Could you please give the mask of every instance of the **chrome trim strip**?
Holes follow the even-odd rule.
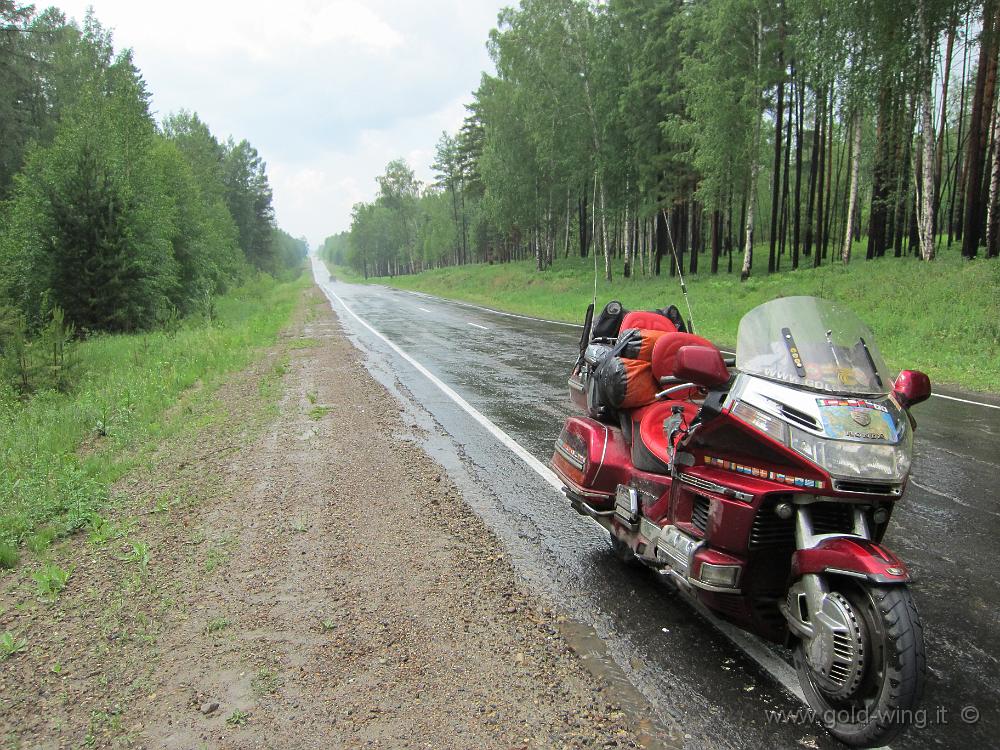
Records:
[[[574,494],[587,498],[606,500],[610,499],[614,496],[612,493],[600,492],[601,491],[590,490],[580,487],[574,483],[570,491]]]
[[[660,399],[664,398],[667,396],[680,391],[699,387],[694,383],[681,383],[680,385],[676,385],[656,393],[655,398]]]
[[[844,480],[832,478],[832,488],[837,492],[848,494],[865,495],[871,495],[883,497],[898,497],[902,495],[902,484],[891,482],[874,482],[868,483],[863,480]],[[848,489],[843,486],[845,483],[859,487],[868,484],[873,485],[867,489]],[[878,487],[889,487],[889,492],[884,492],[874,488]]]
[[[601,457],[598,468],[593,477],[592,481],[596,481],[596,480],[599,475],[604,463],[609,437],[609,428],[605,425],[603,425],[605,430],[605,437],[604,444]]]
[[[741,588],[731,588],[705,583],[693,577],[688,577],[689,584],[698,588],[715,593],[719,593],[734,594],[738,595],[742,593]]]
[[[855,571],[851,571],[843,569],[829,567],[824,569],[824,573],[848,576],[867,580],[869,575]]]
[[[683,483],[689,484],[700,489],[707,490],[728,497],[732,497],[745,502],[751,502],[754,496],[748,493],[740,492],[695,475],[684,474],[680,474],[680,478]]]
[[[571,499],[571,505],[580,512],[584,514],[595,518],[612,516],[616,513],[614,510],[606,511],[598,511],[588,504],[581,501],[575,501]]]

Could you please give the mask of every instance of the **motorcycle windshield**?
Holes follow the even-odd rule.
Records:
[[[797,296],[776,299],[759,306],[745,315],[739,325],[737,348],[737,368],[742,372],[819,391],[842,394],[885,395],[891,391],[892,379],[869,328],[849,310],[832,302],[808,296]]]

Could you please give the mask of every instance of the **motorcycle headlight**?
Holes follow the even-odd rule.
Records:
[[[900,442],[895,445],[833,440],[809,433],[742,401],[737,401],[732,410],[734,416],[790,448],[836,477],[866,479],[879,479],[895,482],[902,481],[910,468],[912,434],[907,429]]]
[[[909,433],[896,445],[830,440],[808,433],[792,425],[788,425],[790,432],[789,447],[835,476],[847,478],[872,479],[882,479],[895,482],[902,481],[909,469],[911,461]]]

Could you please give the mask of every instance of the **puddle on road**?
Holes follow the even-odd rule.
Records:
[[[639,740],[647,750],[672,750],[682,748],[684,744],[683,734],[675,727],[671,727],[656,719],[646,698],[628,679],[622,670],[609,654],[605,643],[589,625],[568,619],[554,624],[561,635],[580,659],[580,663],[596,678],[609,686],[609,694],[625,713],[634,719]]]

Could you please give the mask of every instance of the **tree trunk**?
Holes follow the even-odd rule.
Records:
[[[782,147],[782,137],[784,106],[784,61],[782,48],[784,40],[784,25],[782,21],[779,25],[779,48],[777,53],[780,76],[777,85],[777,99],[774,136],[774,162],[772,180],[772,195],[771,218],[769,242],[768,269],[769,274],[775,272],[776,256],[776,244],[778,237],[780,186]],[[780,15],[782,6],[780,0],[777,7]]]
[[[963,61],[960,91],[960,111],[959,111],[955,153],[955,165],[949,203],[948,232],[948,242],[949,248],[955,238],[961,239],[961,229],[955,218],[955,207],[956,195],[961,195],[960,202],[964,205],[963,177],[964,173],[963,150],[964,140],[963,129],[965,122],[968,65],[971,45],[965,43],[963,51]],[[970,17],[971,11],[966,14],[964,34],[965,40],[969,38]],[[958,215],[963,216],[964,208],[960,205]]]
[[[868,239],[866,258],[870,259],[883,255],[886,233],[886,224],[888,189],[887,164],[888,160],[888,107],[889,85],[883,84],[880,94],[876,130],[876,148],[874,159]]]
[[[828,119],[826,133],[827,150],[826,167],[826,203],[824,213],[825,218],[822,222],[822,257],[826,259],[828,251],[829,229],[832,200],[833,164],[834,108],[834,89],[831,83],[827,107],[828,109],[827,115]]]
[[[628,279],[631,275],[631,271],[632,235],[629,214],[629,206],[628,201],[626,198],[625,208],[625,212],[623,224],[623,236],[625,246],[624,251],[623,277]],[[627,192],[627,184],[626,186],[626,194]]]
[[[720,248],[721,213],[717,207],[712,214],[711,239],[711,267],[710,269],[712,274],[717,274]]]
[[[992,94],[996,71],[996,27],[997,0],[984,0],[979,62],[971,113],[966,165],[965,215],[964,220],[962,254],[967,260],[976,257],[981,236],[982,222],[982,184],[984,151],[988,135],[989,115],[992,111]]]
[[[691,200],[688,205],[688,242],[687,242],[690,255],[689,262],[689,272],[693,274],[697,273],[698,267],[698,259],[697,236],[695,228],[697,218],[700,213],[697,209],[696,201]]]
[[[799,264],[801,199],[802,157],[803,137],[804,101],[804,88],[793,72],[793,79],[795,86],[797,103],[796,116],[796,161],[794,224],[792,243],[792,268],[797,269]]]
[[[952,13],[948,26],[942,85],[942,91],[938,133],[935,148],[935,165],[933,173],[933,197],[931,223],[931,234],[936,237],[939,225],[944,147],[947,121],[947,111],[949,83],[958,19],[957,13]]]
[[[810,164],[809,189],[805,220],[805,231],[804,246],[801,253],[808,257],[811,253],[813,234],[813,219],[816,193],[818,160],[821,158],[819,137],[821,128],[820,119],[820,112],[819,95],[817,91],[814,96],[814,125]]]
[[[567,188],[566,211],[564,241],[564,258],[568,260],[568,256],[570,245],[570,231],[571,209],[571,197],[570,192]]]
[[[915,204],[911,196],[910,185],[911,175],[916,181],[916,175],[911,168],[914,154],[913,143],[914,124],[916,120],[917,97],[913,97],[912,105],[896,130],[897,134],[897,148],[895,162],[897,172],[896,183],[896,209],[893,223],[894,239],[894,257],[901,257],[908,209]],[[912,230],[916,233],[915,215]]]
[[[753,245],[754,205],[756,201],[757,183],[760,166],[760,146],[763,111],[762,90],[755,90],[755,97],[757,106],[754,113],[755,118],[752,145],[749,183],[748,187],[749,199],[746,215],[744,255],[740,278],[742,282],[749,278],[752,267]],[[763,40],[763,19],[759,9],[757,15],[756,52],[756,71],[758,78],[761,74],[761,67]]]
[[[818,118],[821,130],[819,138],[819,156],[816,219],[816,245],[813,257],[813,266],[818,267],[821,262],[821,251],[824,220],[824,188],[826,161],[825,152],[826,140],[830,137],[826,130],[826,122],[825,111],[827,99],[825,90],[823,96],[823,112]]]
[[[786,118],[785,133],[784,159],[781,196],[781,216],[779,233],[780,241],[780,246],[775,265],[776,270],[780,269],[781,257],[785,252],[786,248],[787,232],[789,221],[789,175],[791,144],[792,120],[791,114]]]
[[[850,262],[854,225],[857,221],[858,193],[858,188],[860,169],[860,161],[862,122],[860,108],[855,108],[852,118],[851,175],[846,222],[841,257],[844,265]]]
[[[934,137],[931,112],[932,102],[934,44],[935,40],[929,28],[926,17],[926,0],[918,0],[918,19],[922,41],[926,46],[923,63],[926,67],[921,88],[921,133],[922,143],[921,166],[922,178],[920,208],[918,220],[918,228],[921,258],[926,261],[933,260],[935,251],[934,234],[934,171],[932,167],[934,160]],[[949,35],[949,46],[954,38]]]
[[[665,212],[662,210],[656,213],[655,250],[655,276],[661,275],[661,260],[667,249],[667,227],[665,217]]]
[[[998,229],[1000,229],[1000,208],[997,204],[1000,188],[1000,148],[995,147],[991,164],[990,179],[987,209],[986,234],[986,247],[987,257],[992,258],[997,257],[1000,246],[998,239]],[[994,107],[993,116],[993,141],[996,145],[1000,136],[1000,117]]]

